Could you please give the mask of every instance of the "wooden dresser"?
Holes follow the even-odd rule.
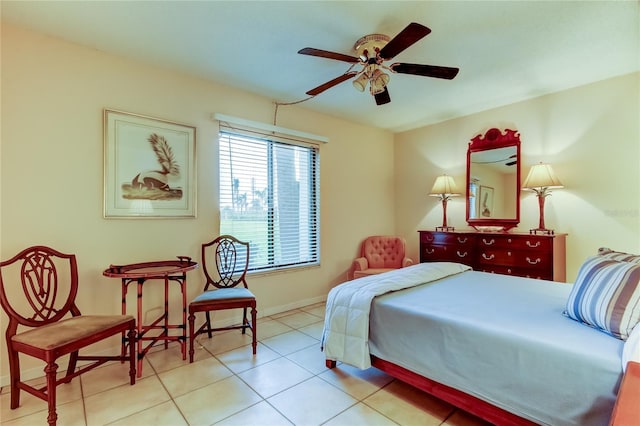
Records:
[[[527,233],[494,233],[471,231],[454,231],[450,232],[432,231],[418,231],[420,236],[420,262],[445,261],[457,262],[469,265],[475,270],[503,274],[566,282],[566,234],[544,235],[534,235]]]

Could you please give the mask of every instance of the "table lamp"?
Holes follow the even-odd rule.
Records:
[[[453,231],[454,227],[447,226],[447,217],[446,212],[447,202],[451,197],[460,195],[457,189],[455,182],[452,177],[445,174],[446,175],[438,176],[428,196],[440,197],[443,208],[443,223],[441,227],[436,227],[436,231]]]
[[[547,164],[540,163],[533,166],[523,184],[523,189],[532,191],[537,194],[539,205],[539,224],[538,228],[529,230],[533,234],[539,233],[552,235],[555,231],[545,228],[544,217],[544,206],[545,198],[550,195],[550,188],[563,188],[562,184],[554,172],[551,166]]]

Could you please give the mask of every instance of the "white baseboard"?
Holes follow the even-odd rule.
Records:
[[[258,305],[258,319],[282,313],[288,311],[323,302],[327,299],[323,296],[312,298],[274,307],[261,311]],[[21,380],[24,381],[35,379],[44,376],[44,363],[39,367],[35,367],[21,371]],[[222,327],[232,325],[235,321],[231,317],[218,320],[214,319],[212,327]],[[8,372],[8,364],[6,372],[4,368],[0,377],[0,386],[10,386],[10,378]],[[94,354],[99,355],[112,355],[120,352],[119,344],[117,347],[109,348]],[[68,364],[68,356],[64,356],[59,359],[57,363],[60,368],[59,372],[65,372]]]

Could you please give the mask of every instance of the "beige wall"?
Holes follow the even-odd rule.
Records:
[[[461,190],[465,189],[466,169],[466,152],[469,140],[492,127],[516,129],[521,133],[522,177],[524,181],[531,166],[541,161],[550,163],[566,188],[552,191],[545,204],[545,225],[559,233],[567,233],[567,281],[574,281],[578,269],[586,257],[594,254],[600,245],[635,253],[640,252],[640,72],[488,111],[395,135],[396,230],[408,240],[412,256],[418,258],[418,239],[416,231],[420,229],[432,229],[442,223],[442,208],[437,198],[426,196],[437,176],[445,172],[453,176]],[[538,206],[536,196],[529,192],[521,192],[521,225],[513,231],[527,232],[538,225]],[[449,224],[461,229],[466,229],[464,196],[451,199],[448,205]]]
[[[2,29],[2,90],[0,259],[7,259],[27,246],[41,244],[77,254],[81,286],[77,302],[84,313],[120,313],[120,288],[118,280],[105,278],[100,274],[110,264],[167,259],[183,254],[199,259],[199,244],[217,235],[219,222],[217,188],[217,123],[210,119],[211,113],[216,112],[271,124],[274,112],[272,100],[192,77],[107,54],[3,24]],[[250,284],[258,299],[259,315],[266,315],[324,300],[329,288],[347,279],[347,271],[362,239],[369,234],[394,233],[393,135],[388,132],[351,123],[309,111],[303,105],[279,107],[277,125],[329,137],[330,142],[321,146],[321,267],[251,277]],[[105,107],[167,119],[197,127],[198,206],[196,219],[126,220],[103,218],[103,137],[102,112]],[[158,313],[160,288],[150,287],[145,295],[145,316]],[[191,299],[202,287],[201,271],[188,274],[188,292]],[[4,339],[0,339],[1,380],[6,383],[6,352]],[[27,370],[39,365],[31,374],[42,375],[40,363],[23,362],[22,369]],[[3,334],[7,316],[1,315]]]

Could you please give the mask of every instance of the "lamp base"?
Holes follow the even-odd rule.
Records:
[[[550,229],[542,228],[537,228],[535,229],[530,229],[530,234],[537,234],[550,235],[554,235],[554,230]]]
[[[437,232],[438,231],[450,232],[455,230],[455,227],[451,226],[438,226],[435,228]]]

